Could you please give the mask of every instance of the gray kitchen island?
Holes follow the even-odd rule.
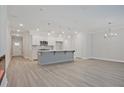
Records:
[[[49,51],[38,51],[38,63],[42,65],[49,64],[59,63],[66,62],[74,62],[74,52],[76,51],[72,50],[63,50],[57,51],[59,50],[55,51],[51,50]]]

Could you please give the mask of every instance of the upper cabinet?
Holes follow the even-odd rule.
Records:
[[[56,41],[63,41],[63,39],[62,38],[58,38],[50,36],[49,37],[39,36],[32,36],[32,45],[40,45],[40,41],[48,41],[48,45],[50,45],[54,46]]]
[[[40,45],[40,41],[48,41],[48,38],[46,37],[36,36],[32,36],[32,45]]]
[[[37,41],[39,41],[39,37],[35,36],[32,36],[32,45],[39,45],[41,44]]]
[[[55,38],[53,37],[48,37],[48,45],[50,45],[54,46],[55,44]]]

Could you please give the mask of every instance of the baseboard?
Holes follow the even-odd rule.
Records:
[[[90,58],[84,57],[75,57],[75,59],[88,59]]]
[[[90,58],[84,57],[81,58],[84,59],[88,59]]]
[[[6,87],[8,82],[7,79],[6,74],[5,74],[1,83],[1,86],[0,87]]]
[[[25,59],[32,60],[32,58],[23,56]]]
[[[123,60],[119,60],[106,58],[100,58],[96,57],[92,57],[88,59],[95,59],[108,61],[116,62],[120,62],[124,63],[124,61]]]

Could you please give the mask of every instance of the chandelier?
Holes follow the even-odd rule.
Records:
[[[104,38],[109,38],[116,37],[118,34],[114,32],[111,31],[111,26],[109,26],[113,23],[109,22],[108,23],[109,27],[108,32],[104,34]]]

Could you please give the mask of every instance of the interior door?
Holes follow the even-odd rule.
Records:
[[[22,51],[23,47],[22,49],[23,44],[22,46],[23,42],[23,41],[22,37],[12,37],[12,55],[15,56],[22,56]]]

